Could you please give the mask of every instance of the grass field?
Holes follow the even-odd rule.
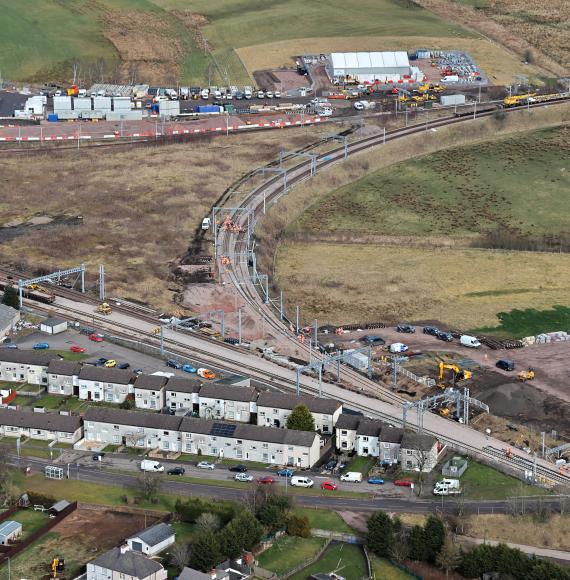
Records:
[[[373,555],[371,557],[371,562],[373,573],[376,579],[380,580],[410,580],[413,576],[407,573],[383,558],[379,558]]]
[[[366,577],[367,573],[365,560],[362,548],[356,545],[345,544],[340,544],[330,545],[318,561],[292,576],[292,580],[305,580],[310,578],[313,574],[334,572],[349,580],[360,580]]]
[[[565,215],[570,177],[566,170],[570,141],[570,128],[555,128],[465,147],[449,149],[377,171],[319,198],[288,226],[275,263],[278,280],[289,305],[302,304],[306,318],[333,323],[345,323],[372,319],[393,322],[401,319],[434,320],[464,329],[484,328],[486,332],[523,336],[566,327],[570,278],[570,255],[519,250],[567,245],[570,233]],[[506,247],[514,250],[486,249]]]
[[[20,510],[8,518],[22,524],[22,539],[24,540],[47,523],[50,520],[48,514],[40,511],[34,511],[31,509],[26,510]]]
[[[343,533],[354,534],[355,532],[335,511],[322,509],[298,508],[293,509],[294,514],[300,517],[308,517],[311,528],[326,530]]]
[[[307,559],[315,555],[323,545],[325,541],[323,538],[307,538],[307,539],[285,535],[274,542],[271,548],[261,553],[257,558],[261,567],[274,572],[278,575],[280,575],[303,563]]]

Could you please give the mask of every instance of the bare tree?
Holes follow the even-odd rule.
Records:
[[[73,59],[72,64],[73,77],[72,84],[75,85],[77,84],[80,70],[80,61],[77,59]]]
[[[461,562],[461,555],[458,547],[450,542],[446,542],[437,556],[436,561],[439,567],[445,571],[447,578],[449,575],[449,571],[458,567]]]
[[[426,468],[429,462],[430,458],[430,451],[422,449],[414,449],[412,455],[412,456],[418,469],[419,469],[417,482],[418,486],[417,494],[420,495],[422,494],[425,477],[424,469]]]
[[[191,554],[191,548],[190,544],[186,543],[176,543],[171,549],[169,555],[169,562],[179,570],[181,571],[190,562]]]
[[[197,518],[195,526],[196,530],[202,532],[218,532],[221,528],[221,522],[220,518],[215,514],[207,512],[203,513]]]
[[[155,503],[158,499],[159,494],[161,489],[163,480],[161,476],[155,473],[143,472],[137,479],[138,487],[144,498],[148,501]]]

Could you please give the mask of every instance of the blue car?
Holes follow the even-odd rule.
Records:
[[[197,369],[191,365],[187,363],[182,366],[182,371],[189,373],[196,373],[197,371]]]
[[[284,469],[278,470],[277,473],[278,476],[288,477],[292,477],[294,473],[295,472],[291,469],[285,468]]]
[[[36,350],[42,350],[49,349],[49,344],[45,342],[42,342],[34,344],[33,349]]]
[[[367,480],[369,484],[377,484],[379,485],[384,484],[384,479],[376,477],[372,477]]]

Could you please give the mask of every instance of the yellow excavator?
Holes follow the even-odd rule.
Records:
[[[108,303],[104,302],[103,302],[96,307],[96,312],[101,314],[108,315],[112,313],[112,309]]]
[[[472,371],[466,369],[462,369],[454,364],[445,363],[441,360],[439,363],[438,388],[444,388],[447,386],[443,383],[444,371],[447,369],[452,370],[453,374],[453,385],[455,385],[458,381],[471,379],[473,375]]]

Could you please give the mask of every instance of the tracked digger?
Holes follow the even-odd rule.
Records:
[[[437,387],[441,389],[445,389],[446,385],[443,381],[445,370],[450,370],[453,372],[452,385],[453,387],[460,381],[471,379],[473,375],[472,371],[466,369],[462,369],[454,364],[445,363],[441,360],[439,363],[439,370]]]

